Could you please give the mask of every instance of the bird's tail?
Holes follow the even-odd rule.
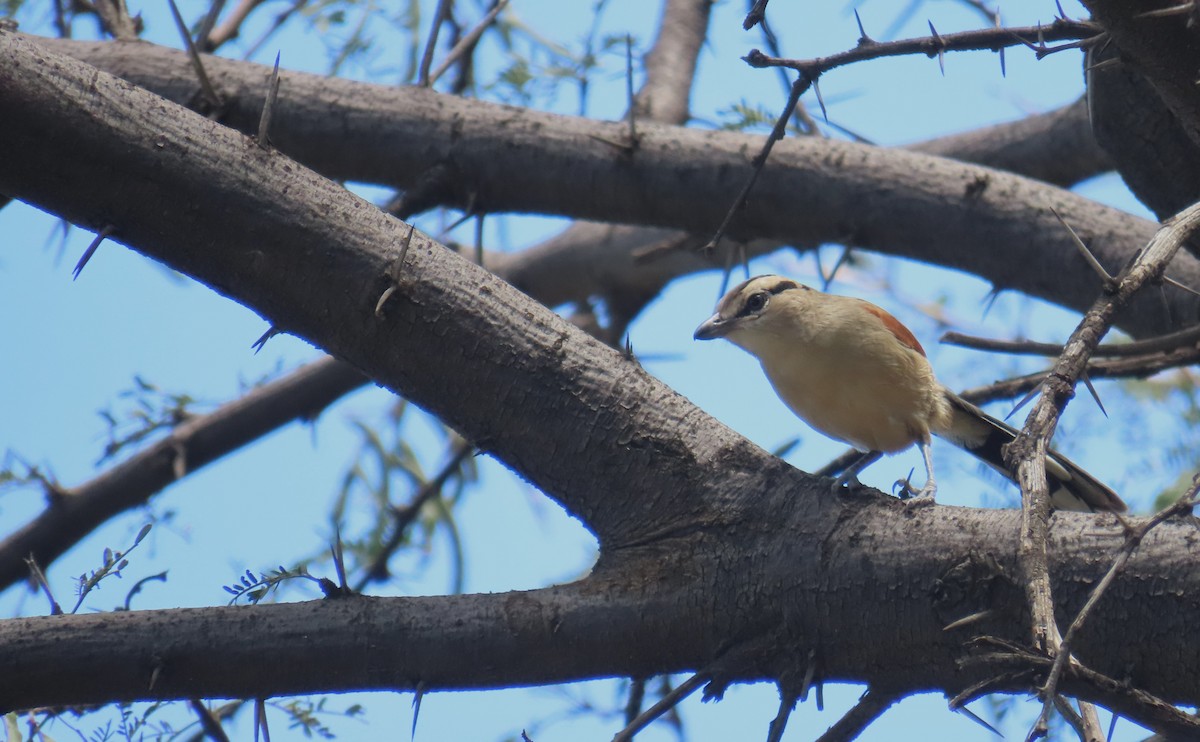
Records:
[[[1015,473],[1004,462],[1003,447],[1014,440],[1018,430],[991,416],[947,389],[946,396],[953,409],[953,417],[949,430],[937,432],[942,437],[960,446],[997,470],[1012,481],[1016,481]],[[1128,508],[1117,494],[1104,484],[1062,455],[1051,449],[1046,457],[1046,471],[1050,486],[1051,504],[1058,509],[1086,512],[1104,511],[1123,512]]]

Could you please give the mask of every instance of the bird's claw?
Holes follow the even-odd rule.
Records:
[[[919,507],[934,504],[937,489],[936,484],[933,480],[928,480],[922,488],[918,489],[913,486],[907,477],[896,481],[893,486],[893,492],[910,507]]]
[[[832,492],[836,495],[842,494],[843,492],[852,494],[864,488],[865,485],[862,484],[856,475],[852,474],[848,477],[837,477],[834,481],[831,488]]]

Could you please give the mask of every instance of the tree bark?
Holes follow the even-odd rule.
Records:
[[[761,146],[761,137],[642,124],[637,147],[625,153],[620,146],[628,127],[448,97],[423,89],[379,86],[284,72],[271,136],[282,150],[330,178],[374,182],[402,189],[415,187],[435,169],[452,169],[444,203],[486,211],[532,212],[667,228],[711,236],[750,171],[750,160]],[[1101,288],[1049,206],[1064,216],[1109,272],[1116,272],[1153,234],[1155,224],[1044,184],[990,169],[904,151],[812,138],[786,140],[777,145],[745,211],[735,220],[732,235],[743,240],[767,239],[763,249],[776,249],[780,243],[807,248],[834,241],[967,271],[992,282],[997,289],[1020,291],[1082,312]],[[38,40],[46,48],[70,50],[170,99],[186,103],[197,91],[183,54],[147,44],[99,44]],[[268,68],[213,57],[205,60],[208,75],[229,102],[221,121],[246,132],[256,128]],[[1200,299],[1166,286],[1137,300],[1117,325],[1137,337],[1156,334],[1194,322],[1200,315]],[[1181,254],[1169,270],[1172,279],[1200,287],[1200,260]]]
[[[819,677],[897,688],[957,690],[998,673],[963,644],[976,631],[1018,642],[1029,632],[1014,574],[1017,513],[940,507],[913,510],[877,493],[837,498],[824,480],[799,472],[722,426],[618,353],[587,336],[495,277],[418,233],[405,248],[409,229],[350,192],[240,134],[12,33],[0,33],[0,139],[7,148],[0,189],[82,225],[115,227],[115,239],[194,277],[264,316],[276,327],[309,339],[435,414],[527,478],[584,523],[600,541],[601,558],[591,576],[572,586],[503,595],[397,599],[350,598],[292,605],[13,619],[0,624],[0,706],[15,707],[155,697],[254,696],[362,688],[479,688],[709,667],[716,687],[737,680],[803,677],[811,648]],[[1187,639],[1200,594],[1190,523],[1154,530],[1080,638],[1075,651],[1089,666],[1179,703],[1200,702],[1199,645]],[[1069,619],[1124,538],[1109,516],[1059,515],[1050,534],[1059,610]],[[1121,690],[1067,680],[1064,690],[1122,709]],[[962,633],[941,630],[948,622],[985,609],[993,615]],[[996,690],[1028,688],[1027,673],[998,680]],[[64,680],[59,657],[69,657],[74,673]],[[252,688],[243,677],[261,671]]]

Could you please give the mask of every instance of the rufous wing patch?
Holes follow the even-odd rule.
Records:
[[[925,352],[919,342],[910,330],[888,312],[879,307],[869,303],[865,303],[865,308],[872,314],[879,318],[886,329],[890,332],[903,344],[924,356]]]

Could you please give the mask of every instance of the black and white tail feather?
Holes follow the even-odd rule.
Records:
[[[1003,447],[1015,440],[1018,432],[1015,428],[993,417],[947,389],[946,396],[954,410],[955,417],[950,429],[938,435],[958,445],[1015,482],[1016,476],[1004,461]],[[1128,507],[1115,492],[1077,465],[1055,451],[1050,451],[1046,458],[1046,469],[1052,506],[1059,509],[1083,512],[1111,511],[1124,513]]]

